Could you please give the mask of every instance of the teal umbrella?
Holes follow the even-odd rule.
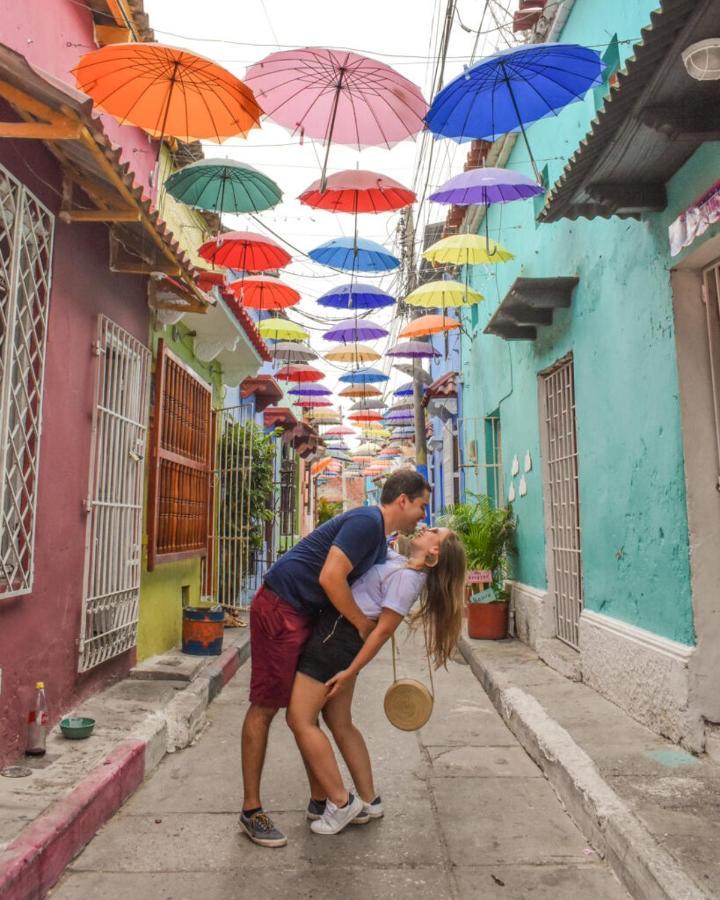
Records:
[[[273,180],[246,163],[225,159],[202,159],[188,165],[171,175],[165,182],[166,191],[177,200],[195,208],[217,212],[250,213],[273,208],[282,200],[282,193],[279,187]]]

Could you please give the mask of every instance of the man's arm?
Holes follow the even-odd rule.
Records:
[[[319,576],[319,583],[331,602],[338,612],[354,625],[364,640],[375,626],[375,622],[367,618],[361,611],[354,600],[348,582],[348,577],[355,565],[338,546],[332,546]]]

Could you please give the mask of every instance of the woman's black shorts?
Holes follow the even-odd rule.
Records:
[[[341,671],[348,667],[362,646],[363,642],[356,628],[331,606],[321,613],[316,623],[312,634],[305,646],[300,657],[297,670],[317,681],[324,683]]]

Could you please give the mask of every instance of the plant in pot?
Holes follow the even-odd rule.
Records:
[[[439,519],[439,523],[454,530],[462,541],[466,552],[468,568],[468,634],[471,638],[499,640],[507,637],[508,623],[509,595],[504,586],[509,569],[508,552],[511,548],[515,529],[515,521],[511,508],[497,507],[489,496],[471,494],[473,501],[449,507],[444,515]],[[489,581],[472,576],[480,572],[490,573],[489,587],[483,587]]]

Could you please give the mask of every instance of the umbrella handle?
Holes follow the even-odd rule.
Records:
[[[518,122],[529,156],[537,183],[543,186],[543,181],[532,153],[523,122],[512,87],[510,80],[506,72],[505,66],[501,63],[504,78]]]

